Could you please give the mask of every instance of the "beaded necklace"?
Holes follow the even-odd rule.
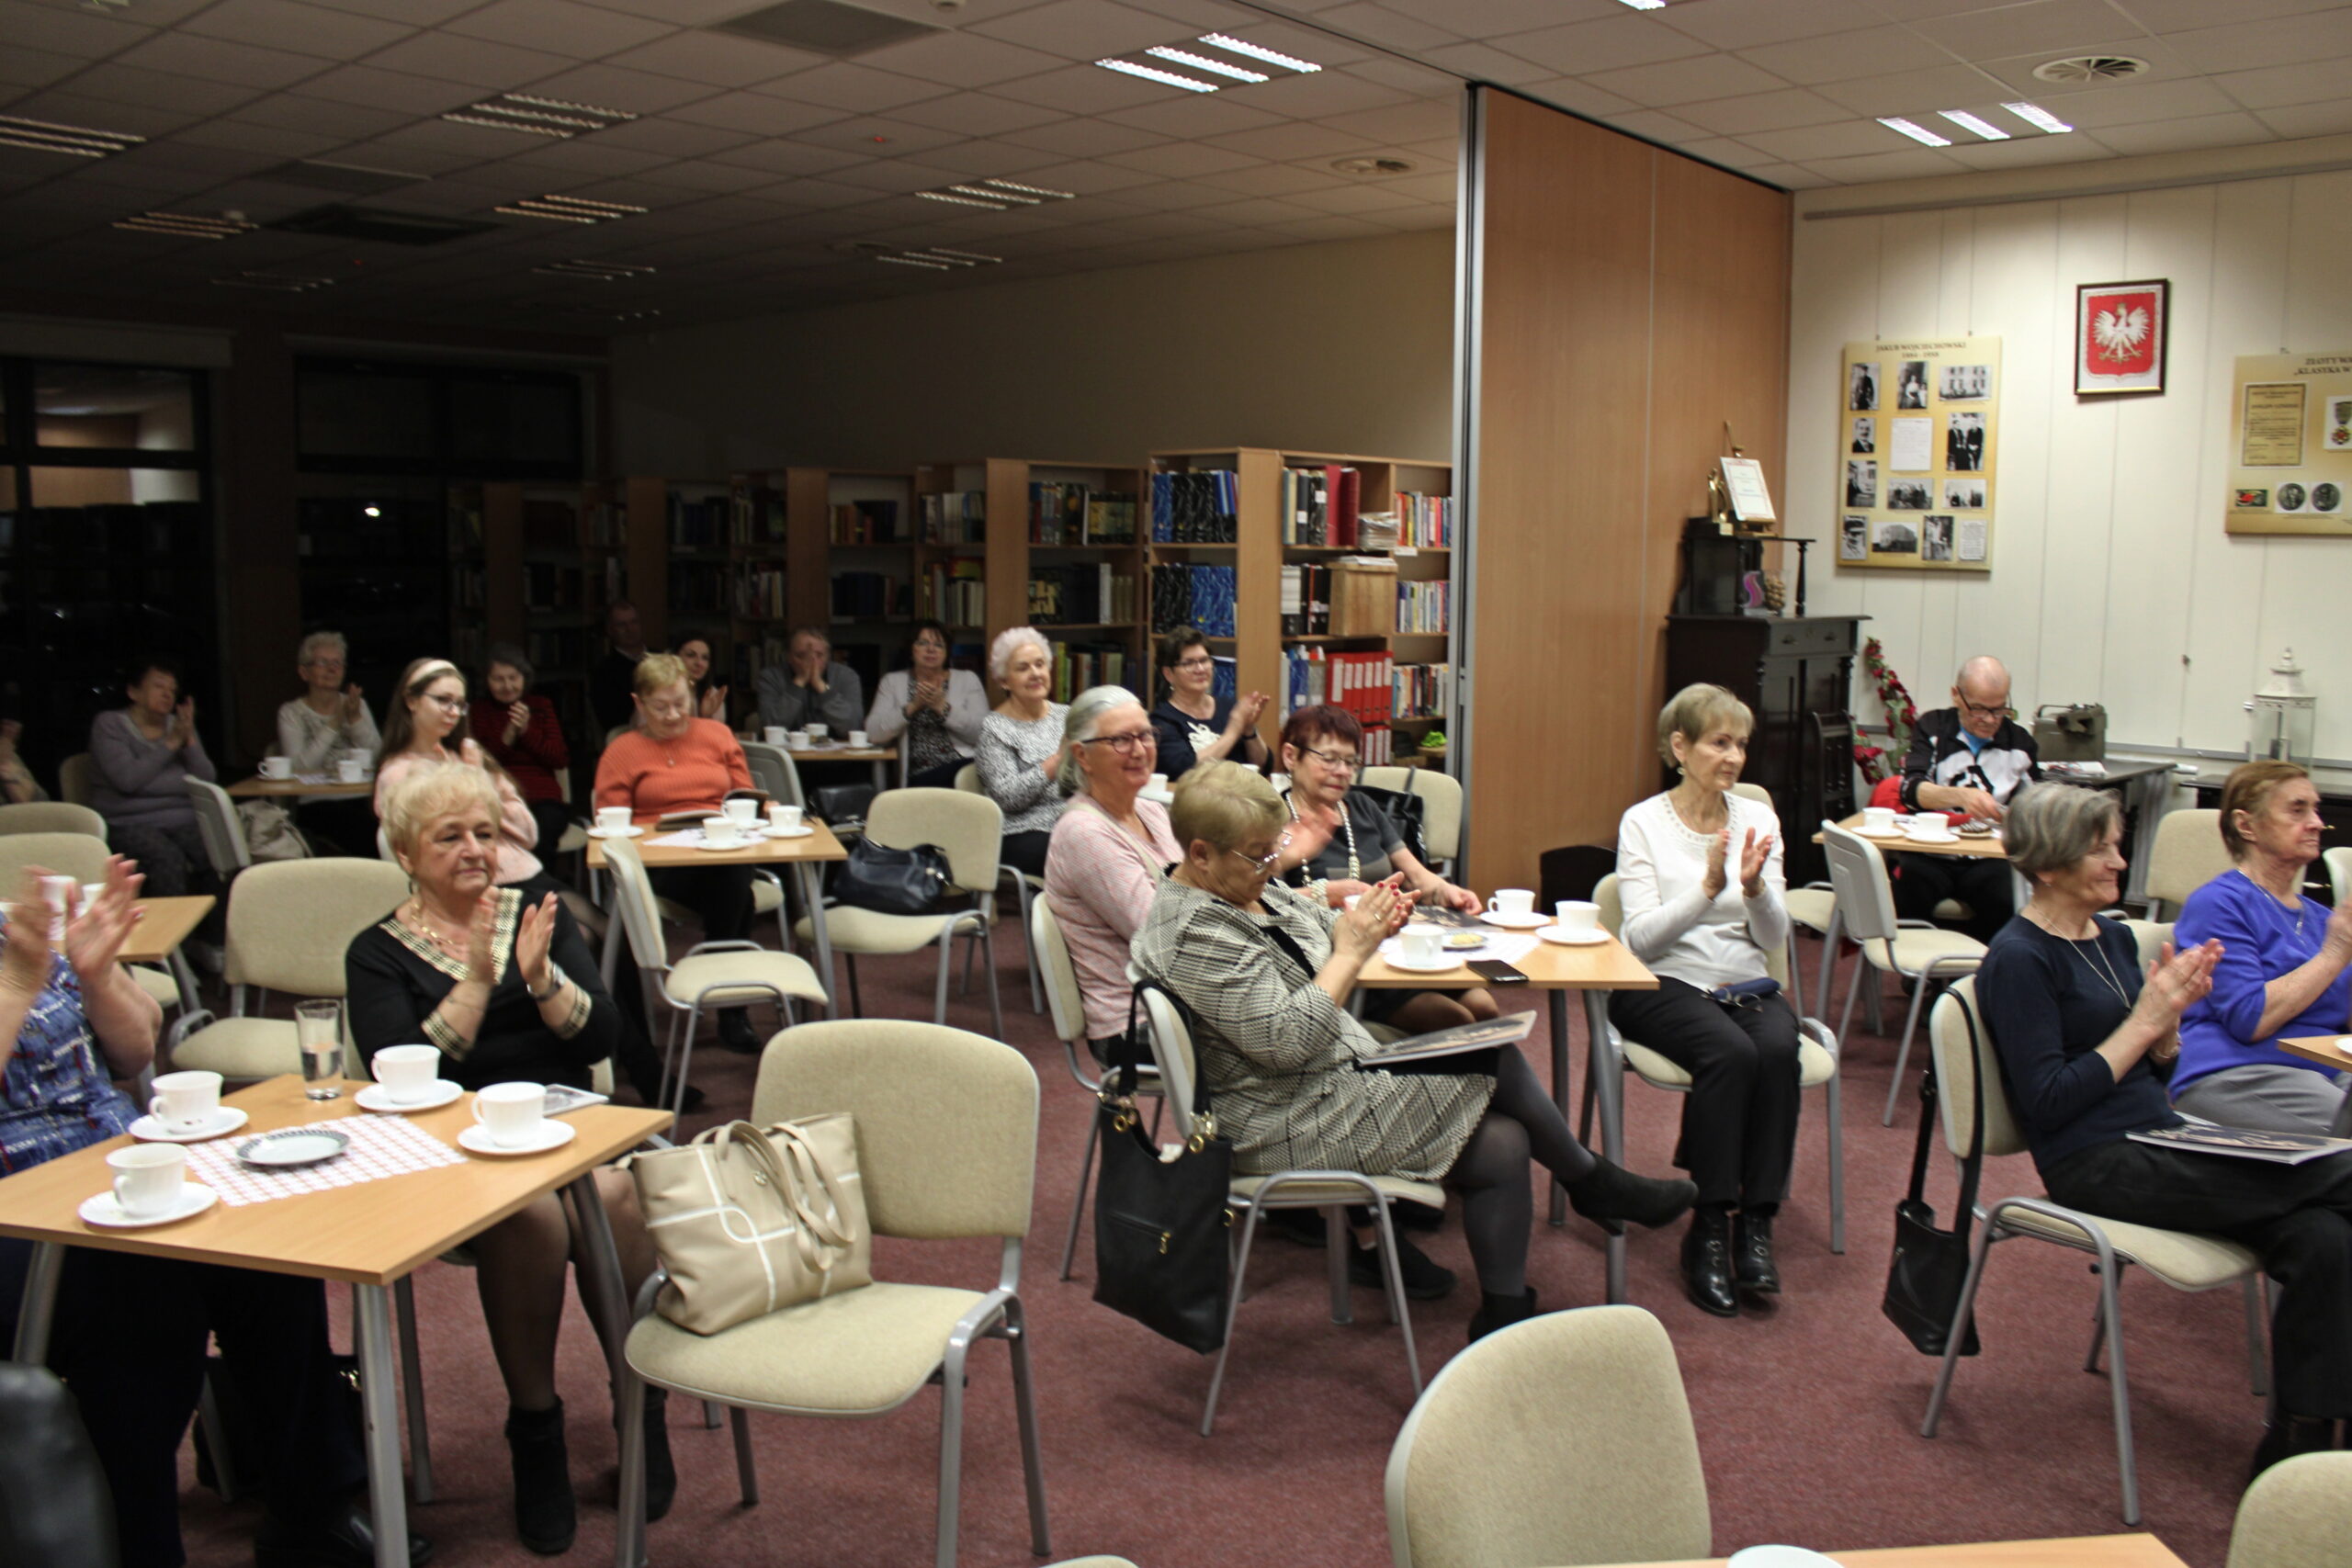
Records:
[[[1351,815],[1342,805],[1336,807],[1347,843],[1348,880],[1362,881],[1362,871]],[[1286,792],[1283,797],[1295,823],[1302,820],[1293,795]]]

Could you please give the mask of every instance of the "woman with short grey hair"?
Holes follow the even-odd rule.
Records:
[[[1001,862],[1033,876],[1045,874],[1051,831],[1062,810],[1063,705],[1051,702],[1054,659],[1046,638],[1031,626],[1018,626],[1000,634],[991,648],[989,670],[1007,697],[985,719],[975,755],[981,786],[1004,813]]]
[[[1106,1061],[1109,1044],[1125,1031],[1131,989],[1125,974],[1134,936],[1142,925],[1168,866],[1181,857],[1164,806],[1139,797],[1157,767],[1157,734],[1136,694],[1122,685],[1091,687],[1073,700],[1065,716],[1059,787],[1069,800],[1052,830],[1045,876],[1048,896],[1078,978],[1090,1039]]]
[[[339,751],[365,750],[372,756],[380,746],[380,735],[357,684],[346,684],[347,646],[341,633],[320,629],[304,637],[298,649],[298,671],[307,687],[303,694],[282,705],[277,717],[277,754],[288,758],[295,774],[332,773]]]

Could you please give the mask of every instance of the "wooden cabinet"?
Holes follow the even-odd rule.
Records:
[[[1794,886],[1826,875],[1821,850],[1810,841],[1820,819],[1840,818],[1855,808],[1850,740],[1825,739],[1816,715],[1834,721],[1846,716],[1860,617],[1784,618],[1739,615],[1671,615],[1668,621],[1666,694],[1702,681],[1724,686],[1747,704],[1757,716],[1744,777],[1767,788],[1783,825],[1787,879]]]

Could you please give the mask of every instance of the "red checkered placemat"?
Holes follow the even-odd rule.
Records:
[[[245,1165],[234,1154],[253,1134],[237,1134],[188,1147],[189,1178],[216,1190],[226,1203],[236,1206],[355,1185],[442,1166],[463,1163],[465,1156],[456,1148],[399,1116],[362,1116],[332,1119],[306,1125],[341,1132],[352,1140],[342,1155],[316,1165],[288,1169],[270,1169]]]

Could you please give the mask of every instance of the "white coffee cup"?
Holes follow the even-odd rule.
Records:
[[[1406,925],[1400,933],[1401,947],[1404,957],[1410,963],[1426,964],[1435,963],[1442,954],[1442,930],[1437,926],[1423,921]]]
[[[356,784],[365,782],[369,774],[366,761],[345,757],[337,763],[337,774],[339,781],[345,784]]]
[[[763,739],[765,744],[781,747],[787,745],[792,732],[784,727],[767,726],[763,728]]]
[[[707,818],[702,826],[705,841],[716,845],[731,846],[741,842],[741,825],[732,817],[723,815]]]
[[[1939,813],[1928,813],[1911,816],[1903,820],[1903,829],[1907,836],[1916,840],[1926,841],[1939,841],[1954,838],[1948,818]]]
[[[1862,811],[1862,827],[1865,830],[1875,833],[1883,833],[1894,829],[1897,814],[1895,808],[1889,807],[1865,807]]]
[[[431,1044],[401,1044],[379,1048],[371,1058],[371,1071],[391,1101],[401,1104],[414,1103],[427,1098],[436,1081],[440,1051]]]
[[[217,1113],[223,1077],[218,1071],[186,1070],[161,1075],[153,1079],[154,1094],[149,1104],[149,1112],[170,1131],[187,1132],[208,1123]]]
[[[1600,930],[1600,908],[1597,903],[1582,900],[1563,900],[1555,903],[1555,915],[1557,927],[1564,931],[1580,935]]]
[[[1489,899],[1487,908],[1492,911],[1512,917],[1524,917],[1532,914],[1536,895],[1533,890],[1520,888],[1498,889]]]
[[[756,826],[760,803],[752,797],[736,797],[724,801],[721,807],[724,817],[732,821],[740,828],[747,829]]]
[[[40,880],[42,897],[51,912],[51,940],[53,944],[63,942],[68,923],[74,917],[81,886],[74,877],[68,875],[42,875]]]
[[[369,749],[361,747],[346,748],[341,754],[343,758],[372,766],[375,754]]]
[[[801,825],[803,811],[802,807],[780,803],[772,803],[769,807],[769,819],[771,828],[788,831],[797,829]]]
[[[141,1144],[118,1150],[107,1156],[107,1163],[113,1171],[112,1187],[117,1204],[127,1216],[135,1220],[158,1219],[171,1213],[179,1201],[186,1174],[187,1156],[184,1147],[168,1144]]]
[[[75,907],[76,917],[87,910],[104,892],[104,883],[82,883],[78,888],[78,901]]]
[[[257,766],[260,776],[266,779],[282,781],[292,777],[292,764],[290,759],[283,756],[266,756],[259,760]]]
[[[1170,791],[1169,775],[1163,773],[1154,773],[1149,777],[1148,787],[1153,791],[1164,793]]]
[[[626,829],[631,825],[631,810],[628,806],[598,807],[595,816],[596,828],[599,831],[616,832]]]
[[[541,1135],[546,1093],[545,1086],[537,1083],[507,1082],[489,1086],[477,1092],[473,1111],[475,1121],[484,1128],[492,1142],[503,1147],[514,1147],[532,1142]]]
[[[865,748],[868,744],[868,733],[861,728],[849,731],[846,743],[853,748]]]
[[[811,744],[824,741],[828,733],[827,725],[821,722],[809,722],[805,725],[805,731]]]

